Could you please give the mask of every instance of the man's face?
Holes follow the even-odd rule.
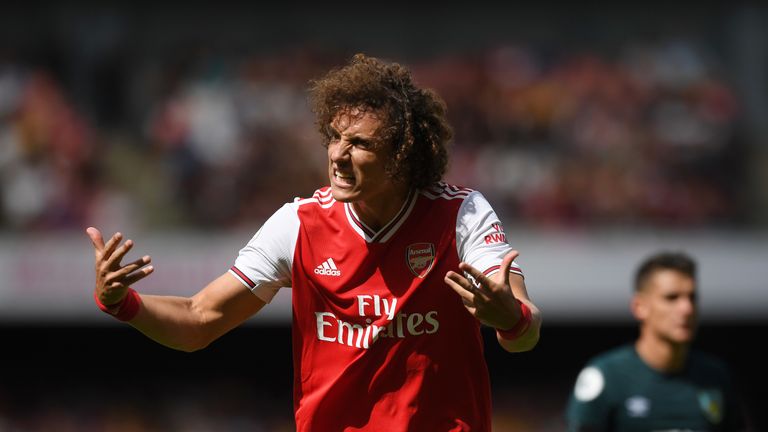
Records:
[[[695,334],[697,322],[696,288],[695,281],[686,275],[677,271],[664,269],[657,271],[650,275],[641,291],[635,295],[633,303],[633,310],[637,318],[642,322],[642,326],[645,331],[650,331],[654,336],[676,344],[686,344],[691,342]]]
[[[329,174],[332,194],[337,201],[346,202],[364,201],[369,202],[385,198],[395,190],[394,184],[385,171],[385,167],[391,156],[388,146],[381,144],[376,133],[382,122],[375,112],[351,109],[339,111],[331,123],[331,136],[328,146]]]

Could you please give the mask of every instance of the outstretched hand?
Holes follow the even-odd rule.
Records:
[[[153,267],[149,264],[152,258],[148,255],[122,266],[121,261],[134,245],[133,241],[128,239],[121,246],[122,234],[117,232],[105,244],[101,232],[92,226],[85,230],[94,246],[95,258],[96,283],[95,288],[97,297],[102,304],[108,306],[120,303],[125,297],[130,286],[153,272]]]
[[[445,282],[461,296],[466,309],[482,323],[489,326],[500,329],[510,329],[520,320],[520,308],[509,284],[509,271],[511,264],[519,255],[518,251],[513,250],[508,253],[502,261],[499,271],[489,277],[470,265],[463,262],[459,264],[459,269],[471,276],[475,283],[463,275],[452,271],[446,272]]]

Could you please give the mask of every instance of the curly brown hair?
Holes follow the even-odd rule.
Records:
[[[326,147],[331,139],[330,124],[339,112],[352,108],[375,111],[382,116],[384,126],[377,131],[378,141],[391,146],[393,156],[385,168],[390,178],[406,182],[415,188],[423,188],[442,179],[448,163],[447,143],[452,136],[452,130],[446,118],[446,104],[433,90],[419,88],[414,84],[409,70],[397,63],[388,64],[378,59],[361,54],[355,54],[347,66],[332,70],[320,79],[310,81],[310,99],[316,118],[316,124]]]

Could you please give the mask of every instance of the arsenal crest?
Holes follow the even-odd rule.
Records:
[[[417,277],[424,278],[431,269],[433,265],[435,257],[435,246],[431,243],[416,243],[408,246],[406,252],[406,261],[410,269]]]
[[[722,421],[723,413],[723,396],[719,389],[706,389],[698,391],[698,397],[699,405],[705,416],[711,423],[718,424]]]

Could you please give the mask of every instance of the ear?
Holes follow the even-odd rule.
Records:
[[[647,299],[641,294],[637,293],[633,295],[630,306],[631,311],[634,317],[639,321],[643,321],[647,318],[648,314],[648,307],[646,303]]]

